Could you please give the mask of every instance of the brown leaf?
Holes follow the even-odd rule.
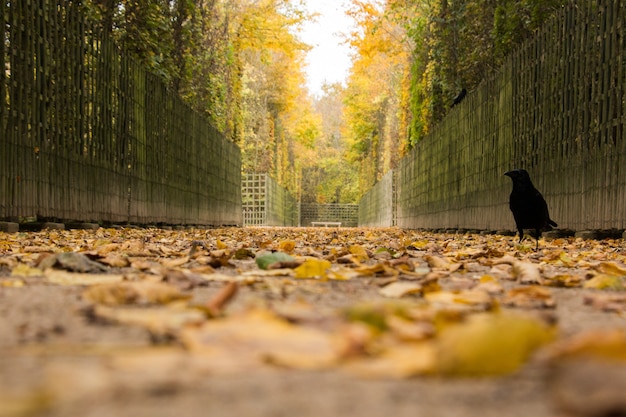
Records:
[[[534,263],[519,261],[513,263],[512,272],[517,281],[523,284],[543,284],[543,279],[540,272],[538,267]]]
[[[100,274],[78,273],[54,269],[48,269],[43,273],[48,282],[61,285],[90,285],[119,282],[125,279],[123,274]]]
[[[213,317],[220,315],[224,308],[227,303],[234,298],[237,293],[239,287],[237,282],[231,281],[226,284],[222,289],[209,300],[206,307]]]
[[[246,371],[252,366],[259,366],[265,363],[300,369],[324,369],[335,365],[339,358],[339,350],[334,336],[315,329],[292,325],[266,310],[254,309],[239,315],[209,321],[198,327],[189,327],[183,330],[182,341],[185,346],[192,351],[221,358],[224,362],[239,363]]]
[[[393,282],[379,290],[380,294],[386,297],[395,298],[400,298],[406,295],[413,294],[419,294],[422,289],[422,285],[418,283],[410,282]]]
[[[177,288],[168,284],[156,282],[121,282],[117,283],[110,283],[97,285],[93,285],[83,292],[83,297],[89,301],[100,304],[112,305],[135,304],[165,304],[174,301],[190,299],[189,295],[182,294]]]
[[[100,259],[99,262],[103,264],[108,265],[112,267],[116,267],[121,268],[126,267],[130,265],[130,263],[127,257],[113,254],[110,254],[105,257]]]
[[[614,262],[601,262],[596,268],[599,272],[603,274],[621,277],[626,275],[626,267],[625,267]]]
[[[143,308],[129,307],[112,307],[98,304],[94,306],[92,314],[97,318],[124,324],[144,327],[156,335],[165,335],[177,332],[185,326],[189,324],[200,324],[206,320],[206,315],[198,309],[182,308],[178,305],[164,306]]]
[[[504,305],[522,308],[554,308],[556,304],[551,292],[548,288],[539,286],[527,286],[525,287],[520,287],[509,290],[502,301]]]
[[[600,310],[608,312],[615,312],[619,313],[626,312],[626,295],[607,293],[595,293],[591,294],[585,295],[584,300],[584,305],[589,305],[594,308]]]
[[[446,270],[450,272],[453,272],[457,270],[462,267],[462,263],[453,263],[448,259],[443,257],[431,255],[424,256],[424,258],[427,262],[431,268],[436,269]]]
[[[345,367],[347,371],[362,377],[371,378],[407,378],[420,375],[431,374],[436,370],[437,364],[437,360],[435,346],[432,342],[419,342],[396,344],[388,347],[380,354],[375,357],[349,362]]]

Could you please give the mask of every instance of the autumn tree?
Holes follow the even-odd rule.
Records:
[[[402,22],[403,16],[399,8],[392,11],[390,0],[376,3],[364,0],[353,0],[349,12],[355,21],[357,27],[350,35],[348,41],[354,52],[354,58],[345,94],[345,135],[350,145],[349,160],[359,166],[359,181],[361,193],[366,191],[390,169],[395,167],[404,150],[404,141],[409,120],[408,115],[408,95],[411,43]]]
[[[239,52],[242,86],[243,142],[243,171],[269,173],[292,192],[297,193],[299,177],[296,147],[299,143],[306,144],[318,129],[318,122],[310,117],[312,112],[311,103],[306,94],[304,72],[304,56],[309,47],[298,39],[297,34],[299,26],[307,17],[297,4],[288,0],[263,0],[247,4],[239,9],[238,18],[239,28],[236,32],[235,50]]]
[[[509,53],[521,42],[528,37],[567,0],[506,0],[502,1],[488,0],[404,0],[402,6],[413,10],[413,18],[407,21],[407,31],[414,44],[411,74],[411,106],[412,120],[407,140],[410,147],[430,132],[428,131],[449,112],[452,100],[463,87],[471,91],[483,80],[484,76],[500,67]]]
[[[345,135],[350,144],[349,161],[358,165],[360,190],[366,191],[389,169],[395,167],[399,157],[427,134],[450,110],[453,98],[464,88],[470,91],[476,87],[487,74],[499,68],[513,48],[529,36],[557,9],[567,0],[504,0],[351,0],[349,14],[354,19],[356,29],[350,33],[347,39],[354,52],[354,58],[345,94]]]
[[[342,134],[344,103],[343,105],[344,89],[340,83],[322,85],[322,95],[314,100],[314,113],[308,116],[314,119],[319,127],[316,131],[307,132],[307,141],[300,141],[298,151],[301,157],[299,162],[302,170],[301,191],[301,201],[307,203],[358,203],[358,171],[354,164],[346,163],[346,155],[349,145]]]

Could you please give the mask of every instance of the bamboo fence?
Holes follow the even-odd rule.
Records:
[[[84,17],[80,2],[68,0],[22,0],[3,3],[0,7],[0,59],[4,70],[0,74],[0,218],[19,219],[34,217],[52,219],[109,222],[191,224],[241,224],[241,157],[238,147],[224,138],[200,115],[194,112],[156,76],[148,72],[121,51],[106,34]]]
[[[507,205],[512,182],[502,173],[513,168],[527,168],[536,186],[545,196],[553,219],[562,227],[575,230],[592,229],[626,229],[626,46],[624,38],[626,31],[626,9],[620,0],[579,0],[565,7],[532,38],[510,56],[503,67],[468,95],[460,105],[454,107],[442,122],[402,160],[397,171],[397,225],[407,228],[514,229],[514,222]],[[376,199],[369,195],[359,209],[366,213]],[[389,199],[388,187],[379,187],[378,199]]]

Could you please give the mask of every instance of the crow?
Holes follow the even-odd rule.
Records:
[[[460,103],[465,97],[467,93],[467,91],[464,87],[454,99],[452,105],[450,106],[451,108]]]
[[[554,221],[550,219],[547,203],[541,194],[534,186],[527,171],[523,169],[516,169],[504,173],[513,180],[513,188],[510,195],[509,206],[512,212],[520,238],[519,240],[520,244],[524,235],[524,229],[534,229],[534,236],[537,241],[536,251],[538,248],[538,241],[542,231],[547,231],[558,226]]]

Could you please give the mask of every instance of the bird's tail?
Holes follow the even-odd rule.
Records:
[[[557,223],[550,219],[548,219],[548,224],[549,226],[558,227]]]

